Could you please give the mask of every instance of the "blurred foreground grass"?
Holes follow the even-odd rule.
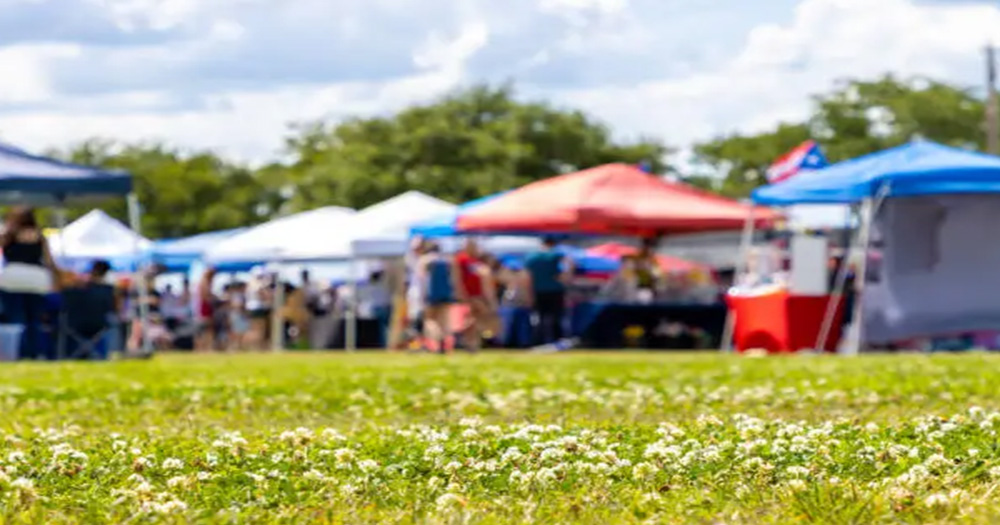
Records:
[[[149,362],[8,365],[0,368],[0,511],[9,521],[33,523],[151,521],[182,522],[591,522],[759,522],[1000,521],[1000,454],[995,427],[1000,430],[1000,358],[989,355],[834,357],[752,359],[717,355],[617,353],[538,355],[490,354],[449,358],[376,354],[289,353],[278,355],[161,356]]]

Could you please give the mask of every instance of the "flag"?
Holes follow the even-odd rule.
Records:
[[[803,171],[819,169],[826,167],[827,161],[818,143],[810,139],[780,158],[769,167],[766,174],[769,183],[777,183],[788,179]]]

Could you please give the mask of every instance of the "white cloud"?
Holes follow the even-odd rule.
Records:
[[[986,4],[942,5],[917,4],[910,0],[803,0],[796,9],[793,20],[788,25],[768,24],[753,29],[747,37],[744,50],[715,69],[681,78],[648,82],[631,88],[574,90],[565,94],[566,99],[603,116],[625,132],[654,134],[681,146],[725,132],[762,130],[782,120],[801,119],[807,114],[810,95],[830,90],[835,81],[846,77],[869,78],[891,71],[903,75],[927,75],[964,85],[976,85],[982,81],[982,48],[987,41],[1000,42],[1000,9]]]
[[[86,47],[63,34],[69,43],[0,45],[0,136],[32,148],[59,146],[91,137],[161,140],[186,148],[213,148],[224,154],[257,161],[275,158],[288,122],[392,111],[473,81],[515,79],[527,96],[545,96],[558,105],[582,107],[602,118],[623,136],[650,134],[681,146],[728,131],[761,129],[806,115],[810,94],[826,91],[838,77],[872,77],[888,71],[926,74],[970,86],[981,81],[981,48],[989,39],[1000,44],[1000,8],[986,4],[919,4],[914,0],[774,0],[752,9],[742,0],[720,0],[698,7],[680,0],[512,0],[501,5],[491,0],[343,0],[331,6],[330,0],[88,0],[100,4],[115,23],[144,38],[133,45]],[[795,11],[782,11],[794,1]]]
[[[48,44],[40,45],[32,45],[11,46],[0,49],[0,71],[2,75],[0,82],[0,103],[20,103],[42,101],[54,95],[47,64],[54,58],[64,58],[76,56],[80,53],[79,47],[74,45]]]

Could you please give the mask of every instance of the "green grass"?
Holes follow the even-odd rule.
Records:
[[[305,354],[250,356],[166,356],[147,362],[0,366],[0,521],[29,523],[178,522],[249,523],[617,523],[621,522],[766,523],[812,522],[835,523],[997,522],[1000,518],[1000,356],[888,356],[851,359],[824,357],[753,359],[705,355],[623,354],[428,356]]]

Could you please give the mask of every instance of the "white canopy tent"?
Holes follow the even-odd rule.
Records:
[[[152,246],[152,242],[102,211],[96,208],[47,238],[53,255],[62,264],[74,267],[79,264],[101,259],[109,260],[116,269],[121,270],[135,265]]]
[[[407,251],[411,227],[415,224],[453,211],[457,206],[417,191],[409,191],[361,210],[354,219],[358,229],[352,233],[347,248],[353,257],[390,257],[403,255]]]
[[[208,265],[224,263],[249,262],[258,263],[303,261],[306,254],[314,255],[318,252],[317,248],[328,245],[328,238],[350,231],[353,227],[351,219],[357,214],[354,209],[331,206],[279,218],[252,228],[226,239],[204,253],[203,260]],[[316,256],[316,260],[324,258]]]

